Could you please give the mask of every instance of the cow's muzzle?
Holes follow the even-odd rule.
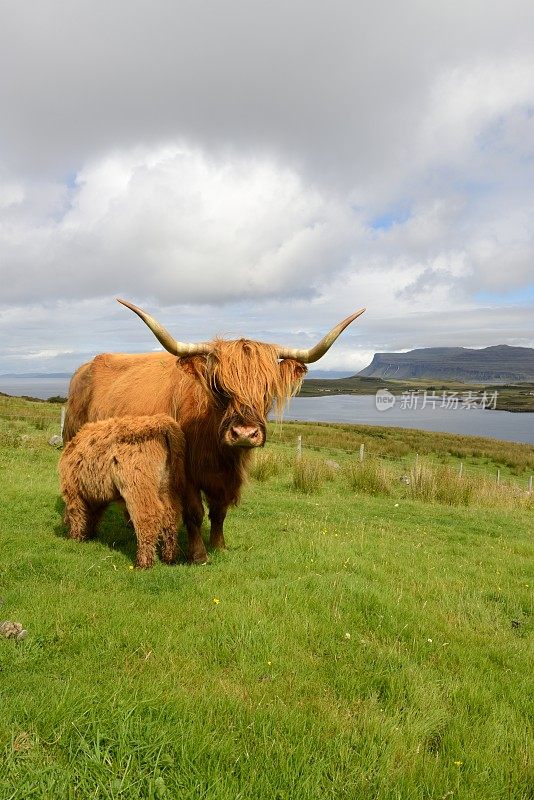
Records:
[[[228,428],[225,435],[226,444],[233,447],[240,447],[249,448],[261,446],[265,443],[265,435],[261,427],[253,425],[244,425],[235,424]]]

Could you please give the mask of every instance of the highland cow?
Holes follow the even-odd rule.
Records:
[[[180,523],[182,514],[182,496],[185,490],[184,458],[185,440],[179,424],[166,414],[159,414],[152,416],[111,418],[86,424],[66,446],[59,463],[61,491],[65,504],[65,520],[70,538],[81,541],[95,536],[99,518],[108,504],[114,501],[123,501],[136,533],[137,541],[136,567],[147,568],[153,565],[158,538],[161,542],[161,559],[167,563],[174,562],[178,553],[177,527]]]
[[[362,308],[338,324],[310,349],[296,349],[244,339],[189,343],[179,342],[157,321],[141,309],[125,301],[119,300],[141,318],[168,352],[139,354],[102,354],[80,367],[71,380],[63,441],[68,441],[88,421],[130,415],[167,413],[179,422],[186,440],[186,472],[189,490],[184,506],[184,521],[187,527],[189,543],[189,560],[204,563],[208,557],[200,532],[203,515],[202,493],[206,497],[211,524],[210,543],[213,548],[224,548],[223,524],[229,506],[237,504],[252,449],[265,444],[267,415],[274,403],[279,412],[291,396],[297,393],[307,369],[306,364],[315,362],[325,354],[345,328],[366,310]]]

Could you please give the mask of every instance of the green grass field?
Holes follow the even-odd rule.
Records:
[[[143,573],[132,569],[135,545],[119,511],[109,509],[99,539],[82,545],[64,538],[56,472],[58,452],[45,442],[57,428],[58,406],[0,400],[0,618],[20,621],[29,632],[23,643],[0,638],[0,800],[198,798],[213,800],[381,799],[386,800],[526,800],[533,797],[533,666],[532,662],[533,510],[522,488],[521,503],[497,498],[490,509],[483,494],[455,504],[447,494],[442,502],[413,500],[413,488],[398,481],[418,452],[430,468],[456,468],[460,457],[472,480],[489,480],[499,465],[513,492],[524,485],[534,463],[534,447],[415,432],[342,426],[288,425],[271,431],[271,442],[259,458],[240,507],[229,513],[226,528],[228,551],[213,554],[208,566],[161,565]],[[365,440],[371,463],[387,473],[384,485],[367,474],[350,484],[359,443]],[[294,441],[298,432],[304,437],[304,475],[294,473]]]

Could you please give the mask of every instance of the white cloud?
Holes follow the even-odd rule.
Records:
[[[16,182],[4,182],[0,183],[0,211],[3,211],[12,207],[20,205],[24,199],[24,187],[20,182]]]
[[[488,144],[493,125],[502,123],[506,116],[531,105],[534,99],[534,58],[525,56],[510,56],[504,59],[498,57],[491,61],[484,60],[472,65],[468,63],[445,70],[431,87],[429,106],[419,133],[415,141],[415,154],[422,165],[426,166],[430,163],[451,166],[459,162],[463,166],[467,158],[479,157],[479,149],[483,151]]]
[[[74,351],[68,349],[64,350],[52,349],[26,352],[18,357],[24,360],[35,360],[39,361],[41,360],[56,359],[61,356],[73,355]]]
[[[294,294],[312,294],[315,284],[328,271],[343,267],[361,229],[355,214],[336,199],[307,184],[292,170],[265,159],[211,159],[198,150],[171,145],[158,148],[141,148],[113,154],[85,166],[77,176],[65,213],[58,217],[58,208],[43,218],[39,211],[29,219],[26,212],[3,225],[2,259],[7,280],[4,298],[13,302],[48,297],[102,296],[119,292],[154,297],[162,303],[191,302],[222,302]]]

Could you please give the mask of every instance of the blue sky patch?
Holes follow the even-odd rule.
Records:
[[[371,219],[369,225],[374,230],[388,230],[396,224],[402,224],[408,220],[410,216],[410,212],[406,209],[393,209],[375,217],[376,218]]]
[[[493,304],[526,304],[534,302],[534,283],[521,288],[508,291],[498,292],[481,291],[476,293],[474,297],[477,302]]]
[[[76,183],[77,173],[75,172],[71,172],[69,173],[68,173],[65,179],[65,183],[68,188],[72,189],[76,188],[77,184]]]

